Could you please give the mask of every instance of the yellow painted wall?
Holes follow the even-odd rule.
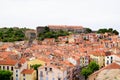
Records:
[[[105,66],[105,57],[103,56],[99,56],[99,58],[98,62],[100,67]]]
[[[33,59],[35,60],[28,61],[28,69],[30,69],[30,65],[41,64],[41,65],[45,65],[45,62],[37,59]]]
[[[105,64],[105,57],[103,56],[96,56],[92,55],[90,56],[93,60],[96,59],[98,61],[95,63],[98,63],[100,67],[105,66],[104,62]]]
[[[25,76],[22,75],[24,74],[21,74],[21,80],[23,80],[25,77],[25,80],[36,80],[36,72],[35,71],[31,74],[25,74]]]

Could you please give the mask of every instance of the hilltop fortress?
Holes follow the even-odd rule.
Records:
[[[61,30],[73,32],[78,33],[82,33],[86,31],[86,30],[87,29],[82,26],[74,26],[60,25],[49,25],[47,26],[39,26],[38,25],[37,30],[38,35],[39,33],[44,31],[45,27],[47,27],[52,31],[57,31]]]

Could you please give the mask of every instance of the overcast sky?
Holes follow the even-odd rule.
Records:
[[[95,29],[102,28],[106,27],[107,28],[111,27],[120,31],[119,26],[120,28],[120,0],[0,0],[0,27],[15,27],[13,26],[21,27],[25,27],[34,28],[34,29],[38,26],[44,25],[42,26],[49,25],[81,25],[85,27],[88,27],[95,30]]]

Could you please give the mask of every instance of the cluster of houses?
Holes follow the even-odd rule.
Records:
[[[104,34],[100,34],[92,33],[87,34],[81,33],[83,34],[72,34],[68,36],[62,36],[58,37],[58,41],[57,41],[53,38],[47,38],[40,42],[36,40],[35,39],[31,45],[30,44],[29,46],[27,41],[16,42],[12,43],[1,43],[0,46],[0,69],[3,70],[8,70],[13,72],[13,74],[12,79],[15,80],[37,80],[35,79],[42,80],[83,80],[81,76],[80,77],[80,72],[82,68],[87,66],[91,61],[96,61],[96,63],[98,63],[100,67],[100,70],[96,72],[89,76],[89,80],[100,80],[104,80],[106,77],[102,77],[102,79],[101,78],[101,76],[105,76],[102,74],[106,74],[107,77],[107,78],[111,77],[119,79],[119,78],[120,74],[119,74],[120,70],[120,39],[118,35],[109,34],[109,33]],[[43,66],[39,66],[37,71],[32,68],[31,66],[36,64],[40,64]],[[109,74],[116,71],[117,71],[119,72],[116,72],[116,75],[119,75],[118,77],[113,77],[114,75],[110,76]]]

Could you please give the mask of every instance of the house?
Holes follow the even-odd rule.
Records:
[[[35,39],[36,37],[36,31],[34,30],[27,30],[25,33],[25,37],[30,40],[31,39]]]
[[[21,80],[36,80],[36,71],[35,70],[25,69],[21,72]]]
[[[113,62],[118,62],[116,63],[120,64],[120,54],[114,54],[112,55],[113,59]]]
[[[74,43],[75,41],[74,35],[69,35],[68,38],[68,43]]]
[[[41,66],[43,67],[39,67],[38,70],[38,80],[68,80],[67,77],[67,71],[65,70],[63,69],[65,68],[53,66]]]
[[[58,39],[59,42],[64,43],[68,42],[68,37],[66,36],[59,36]]]
[[[27,64],[28,64],[28,69],[31,69],[31,66],[37,64],[45,65],[45,62],[41,60],[37,59],[32,59],[34,60],[29,60]]]
[[[86,28],[85,28],[81,26],[75,26],[61,25],[50,25],[46,26],[38,26],[37,29],[37,34],[44,32],[45,28],[46,27],[47,27],[52,31],[61,31],[59,30],[67,31],[71,32],[80,33],[86,32]]]
[[[16,64],[17,66],[17,61],[13,60],[0,60],[0,69],[3,70],[8,70],[12,72],[13,72],[12,80],[16,78],[13,77],[15,76],[14,72]]]
[[[115,57],[113,57],[113,53],[111,52],[106,52],[105,61],[105,66],[109,65],[109,64],[113,63],[113,61]]]
[[[53,38],[47,38],[42,41],[42,45],[54,45],[55,43],[55,39]]]
[[[88,65],[90,61],[90,56],[86,53],[80,53],[80,66],[83,67]]]
[[[88,80],[120,80],[120,76],[119,78],[120,74],[119,75],[120,71],[120,65],[117,63],[111,63],[113,64],[109,64],[109,65],[104,67],[90,75],[88,78]]]
[[[22,71],[22,70],[27,68],[27,61],[26,60],[22,58],[23,59],[17,60],[19,61],[15,60],[8,59],[4,60],[0,60],[0,69],[3,70],[8,70],[12,72],[13,72],[12,80],[22,80],[20,78],[20,74]]]
[[[20,76],[22,71],[25,69],[27,69],[27,63],[26,59],[22,58],[19,60],[18,61],[16,65],[13,73],[14,75],[13,76],[13,80],[21,80],[21,76]]]
[[[67,61],[57,61],[59,62],[55,61],[51,61],[53,62],[48,63],[44,66],[38,68],[38,79],[41,80],[74,80],[74,77],[77,75],[74,75],[74,65]]]
[[[92,51],[90,54],[91,61],[92,60],[94,61],[101,67],[105,66],[105,52],[103,51]]]
[[[57,31],[62,30],[71,32],[82,33],[86,31],[86,29],[81,26],[74,26],[62,25],[48,25],[49,29],[52,31]]]

